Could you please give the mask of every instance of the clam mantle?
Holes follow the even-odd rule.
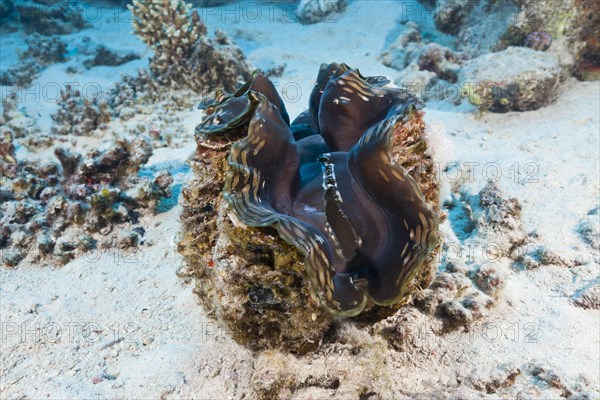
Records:
[[[274,227],[283,239],[297,248],[304,257],[305,268],[316,299],[335,316],[357,316],[368,304],[391,305],[404,300],[411,282],[438,242],[438,215],[423,194],[415,179],[393,159],[392,149],[394,137],[422,106],[421,101],[407,90],[384,86],[389,82],[384,77],[363,77],[359,71],[342,64],[322,65],[309,102],[309,109],[290,124],[284,103],[269,80],[259,73],[233,95],[218,94],[217,102],[207,107],[207,116],[197,128],[197,135],[206,139],[241,138],[231,146],[223,194],[231,210],[240,221],[251,227]]]

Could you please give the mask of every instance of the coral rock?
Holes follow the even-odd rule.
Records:
[[[94,130],[99,128],[110,121],[110,115],[107,104],[102,100],[97,97],[88,98],[84,98],[79,91],[73,91],[69,85],[65,91],[61,90],[61,98],[58,103],[58,110],[51,116],[55,123],[52,129],[52,134],[64,135],[71,134],[79,136],[92,134]]]
[[[93,58],[88,60],[84,61],[84,67],[91,68],[95,66],[118,66],[126,63],[130,61],[139,59],[141,57],[139,55],[134,53],[120,54],[114,52],[106,47],[102,45],[97,47]]]
[[[324,21],[331,17],[336,13],[344,12],[347,4],[347,0],[300,0],[296,9],[296,14],[301,22],[304,24],[312,24]]]
[[[417,59],[425,45],[422,40],[421,34],[417,25],[413,23],[407,23],[404,32],[386,49],[382,52],[379,58],[383,64],[392,68],[402,71],[414,61]]]
[[[186,86],[199,93],[206,93],[218,88],[223,88],[228,91],[233,91],[239,78],[246,79],[250,77],[243,53],[221,31],[217,31],[215,40],[207,38],[207,28],[201,20],[196,10],[192,11],[189,5],[180,0],[135,0],[130,8],[133,15],[134,32],[155,51],[149,67],[160,83],[169,86]]]
[[[423,49],[418,59],[418,65],[421,71],[422,70],[435,72],[440,79],[453,83],[457,81],[462,64],[461,55],[455,53],[451,50],[445,47],[435,43],[430,43]]]
[[[581,289],[571,297],[573,304],[579,307],[586,309],[599,310],[600,308],[600,283],[596,282]]]
[[[476,2],[469,0],[440,0],[436,6],[434,19],[436,27],[441,31],[448,34],[457,35],[470,16],[469,15],[473,8]]]
[[[467,97],[472,104],[477,106],[481,109],[494,112],[525,111],[538,109],[551,103],[557,98],[559,85],[561,78],[561,69],[558,58],[552,54],[519,47],[511,47],[506,50],[485,55],[472,60],[466,64],[462,71],[460,80],[463,85],[463,95]]]

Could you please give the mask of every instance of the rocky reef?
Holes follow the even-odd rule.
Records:
[[[438,188],[424,130],[419,100],[406,90],[385,88],[386,78],[366,77],[344,65],[332,64],[322,66],[310,100],[310,108],[290,124],[283,102],[268,79],[260,73],[233,95],[221,95],[215,104],[208,106],[206,119],[197,128],[197,150],[191,162],[197,178],[184,192],[183,230],[179,248],[187,262],[186,274],[196,277],[198,293],[204,305],[233,332],[233,337],[255,349],[281,347],[298,354],[317,348],[335,315],[356,315],[362,311],[361,319],[380,318],[393,312],[420,287],[426,287],[431,279],[439,218]],[[406,199],[401,209],[376,187],[390,189],[396,185],[396,198]],[[392,224],[374,222],[381,215],[400,216],[406,221]],[[365,163],[379,173],[364,181],[363,156]],[[382,258],[370,265],[370,252],[378,247]],[[371,200],[363,190],[369,190],[381,203]],[[358,187],[348,186],[350,178],[362,183]],[[342,201],[354,199],[350,208]],[[350,170],[344,170],[345,163],[350,163]],[[376,226],[386,232],[375,233]]]
[[[542,2],[527,0],[518,0],[519,13],[511,27],[522,33],[523,43],[514,45],[523,45],[534,48],[540,46],[560,57],[561,63],[567,72],[582,80],[600,80],[600,38],[600,6],[599,2],[578,0],[572,1]]]

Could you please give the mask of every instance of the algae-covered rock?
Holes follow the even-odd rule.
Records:
[[[580,0],[576,2],[578,10],[578,15],[575,25],[576,38],[573,46],[575,49],[575,63],[573,67],[573,74],[578,78],[582,80],[600,80],[600,2]]]
[[[499,1],[495,0],[419,0],[431,12],[436,26],[440,31],[456,36],[456,49],[473,57],[479,56],[491,51],[501,51],[513,46],[527,47],[537,50],[550,52],[559,58],[563,73],[573,75],[580,80],[596,80],[600,78],[600,2],[583,0],[556,0],[550,1],[524,0]]]
[[[551,103],[557,98],[559,85],[561,80],[561,68],[558,57],[550,53],[537,51],[531,49],[518,47],[511,47],[503,51],[482,56],[468,62],[463,69],[459,80],[462,84],[463,95],[467,97],[472,104],[477,106],[481,109],[497,112],[536,110]]]
[[[546,41],[551,38],[552,42],[548,50],[560,57],[562,65],[578,79],[587,80],[596,80],[600,78],[600,2],[581,0],[568,1],[564,0],[551,1],[519,0],[518,2],[520,11],[514,25],[523,31],[526,36],[543,32],[542,39]],[[529,42],[535,45],[535,40]]]

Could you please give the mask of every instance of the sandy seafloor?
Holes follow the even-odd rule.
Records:
[[[575,307],[569,299],[578,289],[599,282],[598,254],[583,242],[576,229],[582,218],[599,206],[600,91],[598,82],[580,82],[570,78],[564,84],[557,102],[536,112],[479,115],[469,108],[440,103],[425,108],[429,128],[445,135],[443,162],[458,162],[461,168],[475,164],[474,178],[466,187],[476,194],[494,171],[501,171],[500,183],[508,195],[518,198],[523,207],[523,222],[527,231],[536,231],[543,246],[569,259],[583,260],[582,266],[546,265],[525,272],[507,268],[506,287],[491,314],[468,332],[455,333],[449,338],[425,334],[403,353],[384,348],[379,355],[387,375],[393,377],[392,392],[396,398],[423,396],[482,398],[557,398],[564,394],[560,389],[521,374],[511,387],[494,394],[486,391],[486,383],[496,381],[513,368],[524,371],[529,364],[553,371],[569,390],[600,398],[600,311]],[[232,341],[216,322],[208,318],[192,292],[194,282],[177,277],[183,261],[176,251],[181,205],[143,220],[148,244],[131,253],[105,251],[76,259],[63,267],[20,264],[16,269],[0,268],[0,315],[2,326],[0,380],[0,398],[153,398],[252,399],[258,365],[270,364],[296,375],[309,374],[343,360],[336,354],[285,358],[273,352],[255,354]],[[287,22],[280,17],[281,8],[262,7],[260,22],[239,13],[222,14],[220,9],[205,15],[209,29],[222,28],[237,41],[254,67],[269,68],[285,62],[283,77],[275,79],[279,86],[301,91],[286,97],[289,114],[295,116],[307,106],[308,94],[321,62],[345,62],[369,75],[387,75],[394,79],[400,72],[381,65],[376,56],[400,33],[401,7],[390,2],[355,1],[334,21],[308,26]],[[42,73],[37,82],[97,82],[105,89],[121,75],[147,65],[148,50],[132,33],[127,20],[114,21],[114,9],[103,9],[106,17],[93,21],[90,28],[64,37],[71,49],[86,36],[113,49],[134,50],[144,57],[120,67],[96,67],[73,76],[65,73],[67,65],[79,65],[84,57],[73,52],[66,63],[52,65]],[[194,149],[193,128],[203,114],[194,108],[180,115],[186,134],[182,148],[156,150],[147,168],[171,168],[180,184],[192,179],[185,160]],[[302,387],[291,390],[292,399],[358,398],[352,383],[370,374],[368,359],[357,360],[340,379],[339,388]],[[2,68],[15,62],[14,49],[23,46],[23,33],[15,33],[1,37]],[[49,129],[52,102],[28,99],[26,111],[37,118],[42,130]],[[80,150],[92,148],[99,141],[79,137]],[[444,191],[448,195],[453,179],[444,175]],[[485,332],[478,327],[495,322],[495,332]],[[442,229],[452,231],[452,214]],[[507,267],[512,260],[502,259],[493,261]],[[520,166],[521,176],[514,175],[516,162]],[[524,165],[535,166],[524,172]]]

